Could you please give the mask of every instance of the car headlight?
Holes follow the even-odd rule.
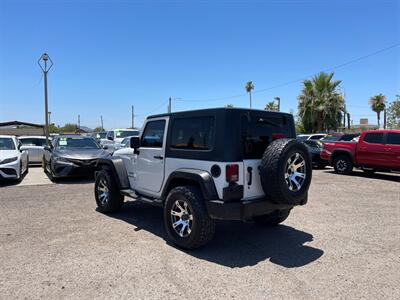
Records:
[[[62,162],[71,162],[69,160],[63,157],[55,157],[55,161]]]
[[[1,164],[5,164],[19,160],[18,159],[18,157],[11,157],[13,158],[8,158],[2,161]]]

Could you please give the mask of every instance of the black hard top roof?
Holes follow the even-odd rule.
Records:
[[[157,118],[161,117],[172,116],[184,116],[185,114],[197,112],[195,113],[203,113],[201,112],[208,113],[217,112],[230,111],[228,112],[237,111],[243,111],[241,112],[254,111],[263,112],[265,113],[283,115],[289,115],[291,114],[280,112],[271,111],[265,110],[254,109],[242,108],[230,108],[223,107],[219,108],[212,108],[195,110],[183,111],[168,113],[152,115],[148,116],[147,119]]]

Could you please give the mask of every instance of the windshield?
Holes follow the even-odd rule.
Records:
[[[312,140],[308,140],[304,141],[305,144],[311,147],[322,148],[321,142],[320,141]]]
[[[320,140],[325,142],[326,140],[327,142],[338,141],[340,137],[341,136],[337,136],[329,135],[325,137]]]
[[[0,150],[15,150],[15,145],[12,139],[13,138],[0,138]]]
[[[61,150],[72,149],[100,149],[99,145],[92,138],[78,137],[60,137],[57,142],[56,147]]]
[[[298,135],[296,139],[300,141],[304,141],[306,140],[311,136],[308,135]]]
[[[122,138],[132,136],[137,136],[139,135],[139,131],[135,130],[128,130],[130,131],[124,130],[116,130],[115,133],[115,137],[118,138]]]
[[[94,137],[98,139],[104,139],[106,138],[107,132],[99,132],[95,134]]]

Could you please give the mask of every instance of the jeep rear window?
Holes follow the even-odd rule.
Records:
[[[171,148],[175,149],[198,150],[210,150],[213,148],[214,140],[214,117],[196,117],[192,118],[187,118],[175,119],[173,122],[172,127]]]
[[[292,134],[291,129],[293,125],[288,117],[274,116],[266,116],[263,114],[251,113],[253,114],[244,114],[241,119],[242,135],[242,143],[243,159],[260,159],[268,145],[273,141],[273,134],[281,134],[285,137],[291,137]]]

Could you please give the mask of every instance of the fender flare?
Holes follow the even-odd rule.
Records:
[[[331,155],[330,162],[331,166],[333,163],[333,159],[337,156],[341,154],[345,154],[349,156],[352,162],[355,163],[354,156],[354,155],[350,150],[343,148],[338,148],[333,151]]]
[[[100,170],[106,167],[110,170],[117,185],[119,189],[128,189],[130,185],[129,186],[129,181],[127,172],[123,161],[122,158],[116,157],[112,157],[108,158],[101,158],[97,160],[96,165],[96,169]],[[98,170],[95,174],[96,178]]]
[[[199,186],[203,196],[204,200],[208,201],[213,200],[217,200],[219,199],[218,195],[213,178],[209,173],[203,170],[193,169],[178,169],[171,173],[168,178],[165,184],[161,195],[161,199],[164,200],[166,199],[170,190],[174,187],[180,185],[176,183],[183,182],[196,182]]]

